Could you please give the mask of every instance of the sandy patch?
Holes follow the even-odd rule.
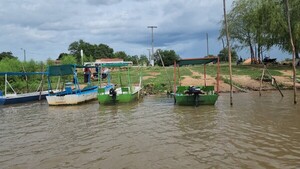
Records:
[[[259,90],[260,88],[260,81],[258,80],[251,79],[251,77],[244,75],[242,76],[233,76],[232,79],[235,84],[237,84],[243,88],[248,89],[255,90]],[[268,89],[270,89],[275,88],[271,86],[269,82],[263,82],[262,84],[262,88],[263,90]]]
[[[143,76],[143,78],[141,79],[146,80],[151,78],[155,78],[155,76]]]
[[[150,72],[148,73],[152,76],[156,76],[162,74],[158,72]]]
[[[291,76],[273,76],[276,80],[279,86],[281,84],[283,85],[290,88],[291,87],[293,87],[293,78],[292,80]],[[297,83],[296,81],[296,88],[300,88],[300,83]]]
[[[287,76],[291,77],[293,75],[293,71],[291,70],[281,70],[283,71],[279,71],[284,75],[282,76]]]
[[[194,78],[187,76],[182,76],[181,85],[194,85],[192,86],[200,85],[204,86],[205,83],[204,78],[204,74],[203,74],[190,70],[192,72],[192,76],[197,76],[202,78]],[[214,77],[207,75],[206,76],[206,85],[209,86],[214,86],[215,88],[216,91],[217,89],[217,81]],[[230,85],[221,80],[220,81],[219,86],[219,90],[222,92],[230,92]],[[233,87],[233,92],[237,92],[238,91],[237,89]]]

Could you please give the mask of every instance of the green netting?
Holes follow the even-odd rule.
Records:
[[[118,67],[127,66],[130,64],[128,63],[103,63],[99,64],[100,66],[105,67]]]
[[[76,66],[71,64],[66,64],[68,65],[61,65],[49,66],[48,69],[48,76],[57,76],[70,75],[74,74],[74,69],[75,71]]]
[[[192,65],[207,64],[213,62],[217,62],[217,59],[219,58],[211,57],[209,58],[200,58],[184,59],[180,60],[176,63],[180,66],[187,65]]]

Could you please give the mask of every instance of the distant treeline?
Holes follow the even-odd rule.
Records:
[[[97,59],[106,58],[120,58],[126,61],[132,61],[134,65],[149,65],[149,56],[143,55],[138,56],[137,54],[132,56],[127,54],[123,51],[114,52],[114,49],[105,44],[91,44],[82,40],[71,42],[68,49],[70,53],[61,53],[58,58],[54,60],[50,58],[48,58],[45,64],[47,65],[51,65],[55,64],[55,60],[59,60],[63,64],[81,64],[81,49],[83,52],[83,62],[93,62]],[[173,50],[158,50],[160,54],[159,56],[156,51],[154,55],[154,60],[156,65],[162,65],[160,57],[161,56],[163,61],[166,66],[173,65],[174,61],[180,59],[179,55]],[[14,59],[18,59],[10,52],[2,52],[0,55],[0,62],[5,58]]]

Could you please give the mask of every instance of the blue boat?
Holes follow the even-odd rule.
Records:
[[[37,101],[45,99],[48,94],[48,91],[39,91],[27,93],[18,94],[13,88],[11,84],[9,83],[8,78],[8,77],[13,76],[20,76],[39,75],[44,75],[48,73],[46,72],[26,72],[28,73],[20,72],[0,72],[0,76],[5,76],[5,85],[4,94],[1,90],[0,93],[0,105],[4,105],[22,103],[34,101]],[[8,93],[7,89],[9,88],[14,92],[12,93]],[[41,87],[40,85],[39,88]]]

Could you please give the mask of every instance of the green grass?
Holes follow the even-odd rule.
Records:
[[[140,67],[142,68],[134,67],[130,68],[130,80],[131,84],[138,84],[140,74],[143,76],[152,76],[152,78],[149,78],[142,81],[142,83],[146,91],[146,92],[154,94],[172,90],[174,83],[174,67],[168,67],[164,68],[155,66],[156,67]],[[232,75],[244,75],[249,76],[253,79],[260,79],[263,69],[263,65],[232,65]],[[192,74],[192,71],[202,74],[204,73],[204,65],[200,66],[188,66],[180,67],[180,71],[179,73],[182,80],[184,76],[188,76],[199,79],[204,78],[201,76]],[[112,77],[111,82],[115,84],[121,85],[120,80],[121,76],[122,86],[126,86],[129,82],[127,69],[123,69],[120,71],[117,69],[111,71],[111,75]],[[11,77],[9,81],[12,81],[13,87],[20,92],[26,92],[26,83],[23,77]],[[272,75],[277,76],[284,76],[280,71],[292,71],[292,66],[287,66],[275,65],[273,66],[268,66],[268,70]],[[35,91],[41,79],[41,76],[33,76],[29,81],[29,85],[30,91]],[[217,64],[212,65],[206,65],[206,73],[212,77],[216,77],[217,73]],[[221,77],[224,76],[229,76],[229,68],[228,64],[220,64],[220,73]],[[73,76],[68,76],[60,80],[67,82],[72,82]],[[1,84],[0,85],[0,90],[4,91],[4,77],[0,77]],[[83,72],[78,72],[79,83],[83,83]],[[176,84],[179,84],[178,69],[176,69]],[[57,78],[52,81],[53,82],[52,87],[55,88],[56,86]],[[297,78],[300,78],[300,71],[298,66],[297,71]],[[47,89],[47,81],[45,76],[44,90]],[[99,82],[93,81],[94,86]]]

